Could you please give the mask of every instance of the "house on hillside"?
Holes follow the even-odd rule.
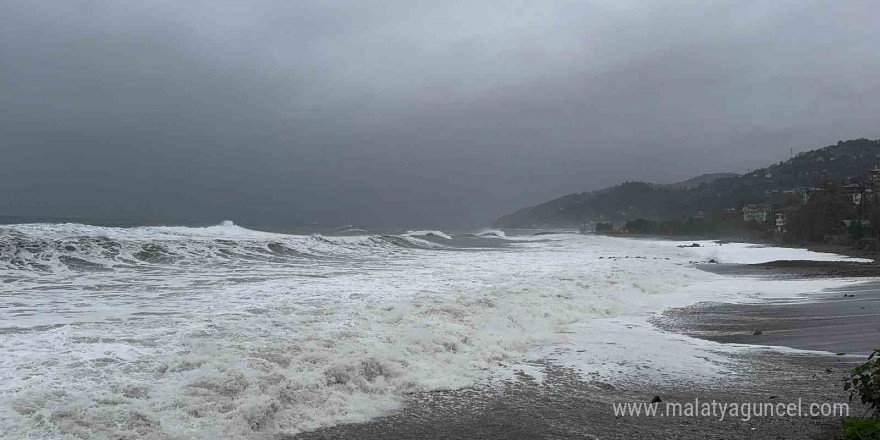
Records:
[[[838,226],[840,228],[848,228],[854,225],[860,225],[863,227],[870,227],[870,220],[847,219],[839,221]]]
[[[876,167],[875,165],[874,169],[869,170],[868,172],[870,176],[870,181],[873,186],[880,186],[880,168]]]
[[[824,193],[825,192],[825,188],[815,187],[808,187],[810,188],[805,188],[805,192],[803,195],[805,204],[811,197],[815,196],[820,195]]]
[[[862,204],[863,200],[866,201],[873,200],[873,187],[861,184],[861,183],[851,184],[841,186],[841,193],[851,198],[853,204],[858,206]]]
[[[762,222],[766,222],[773,209],[772,203],[748,203],[743,205],[742,209],[743,213],[743,221],[746,222],[753,221]]]
[[[845,219],[840,221],[837,225],[837,229],[836,233],[841,235],[849,233],[854,229],[852,228],[861,229],[869,229],[871,226],[871,222],[867,220],[849,219]]]
[[[774,215],[774,219],[777,233],[785,233],[786,220],[785,213],[781,211],[777,211]]]
[[[738,218],[740,215],[737,209],[735,208],[726,208],[722,211],[722,215],[724,218],[733,220]]]

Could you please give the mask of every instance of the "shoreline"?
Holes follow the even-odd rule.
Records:
[[[849,402],[840,382],[854,366],[862,362],[880,325],[880,281],[870,281],[843,288],[820,292],[804,301],[766,301],[756,304],[699,303],[688,307],[668,309],[649,321],[661,330],[725,344],[746,344],[752,346],[745,354],[725,354],[735,373],[713,385],[677,376],[672,382],[659,384],[598,380],[545,360],[533,363],[545,371],[541,382],[521,371],[513,379],[495,384],[482,384],[460,390],[423,393],[410,396],[400,412],[363,423],[339,425],[282,439],[418,439],[597,438],[642,438],[649,431],[652,438],[712,437],[721,439],[760,438],[799,439],[837,439],[840,433],[842,418],[801,418],[779,417],[721,421],[711,418],[615,417],[611,404],[625,402],[649,402],[657,395],[666,403],[713,399],[729,402],[792,402],[798,399],[816,402]],[[812,262],[775,262],[752,265],[704,264],[697,268],[724,275],[792,279],[856,277],[878,277],[880,270],[872,263]],[[863,307],[874,310],[868,319],[855,325],[842,325]],[[811,353],[774,349],[773,346],[815,351]],[[753,333],[758,326],[762,328],[760,336]],[[860,411],[854,403],[852,416]]]
[[[702,263],[694,266],[701,270],[719,275],[756,277],[765,278],[788,279],[851,278],[880,278],[880,264],[854,261],[825,261],[803,260],[775,260],[771,262],[751,264],[727,263]]]
[[[776,247],[780,248],[803,249],[815,252],[828,253],[832,253],[854,258],[864,258],[880,260],[880,252],[858,249],[852,246],[840,244],[818,243],[809,243],[802,245],[778,243],[761,239],[757,237],[739,236],[678,236],[647,234],[617,233],[612,234],[591,232],[589,233],[608,237],[612,237],[632,239],[645,239],[671,241],[679,242],[698,241],[711,241],[721,243],[734,242]]]
[[[292,436],[281,436],[278,440],[377,439],[617,439],[647,438],[664,439],[695,438],[738,439],[764,438],[787,439],[837,439],[840,431],[841,417],[756,417],[748,420],[707,417],[652,417],[614,416],[613,404],[628,402],[650,402],[656,396],[669,403],[716,400],[722,402],[791,403],[801,399],[805,402],[847,402],[847,396],[839,385],[839,378],[853,365],[827,356],[798,356],[764,352],[732,359],[743,377],[731,377],[714,384],[643,385],[585,380],[573,371],[549,365],[545,366],[546,376],[541,384],[524,375],[497,386],[478,386],[461,390],[424,393],[412,396],[400,412],[364,423],[341,425]]]
[[[668,309],[653,321],[661,329],[717,342],[757,345],[780,346],[799,349],[825,351],[833,353],[856,353],[866,355],[880,346],[876,337],[880,335],[880,281],[880,267],[872,263],[801,261],[775,261],[767,263],[748,265],[720,264],[697,265],[700,269],[713,273],[731,276],[761,277],[771,279],[872,278],[866,281],[840,288],[827,289],[811,295],[805,301],[769,300],[754,304],[699,303],[687,307]]]

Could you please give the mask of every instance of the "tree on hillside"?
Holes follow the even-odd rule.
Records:
[[[855,218],[856,212],[850,198],[841,196],[835,188],[824,191],[813,193],[808,202],[795,211],[790,211],[785,239],[788,242],[795,243],[805,240],[815,242],[822,242],[826,236],[834,232],[842,220]]]

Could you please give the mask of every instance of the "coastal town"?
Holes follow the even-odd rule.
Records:
[[[828,173],[817,174],[816,185],[788,189],[766,191],[766,200],[744,203],[738,207],[729,207],[719,211],[696,210],[691,217],[685,220],[659,220],[637,219],[623,222],[617,226],[609,222],[597,222],[593,230],[602,233],[625,234],[692,235],[719,236],[738,234],[781,244],[802,244],[818,242],[852,246],[861,250],[876,251],[879,231],[873,227],[880,223],[880,168],[875,165],[864,173],[839,179]],[[756,171],[755,178],[772,179],[772,173],[766,172],[759,175]]]

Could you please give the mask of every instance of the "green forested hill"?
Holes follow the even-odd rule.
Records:
[[[524,228],[531,227],[565,227],[593,221],[624,221],[638,218],[655,219],[684,219],[701,210],[708,214],[728,208],[739,209],[743,203],[770,201],[774,192],[822,185],[826,182],[857,181],[864,179],[867,171],[880,163],[880,140],[857,139],[838,143],[824,148],[803,152],[788,160],[742,175],[728,174],[704,175],[679,184],[659,185],[642,182],[628,182],[602,190],[568,195],[506,215],[495,222],[496,227]]]

